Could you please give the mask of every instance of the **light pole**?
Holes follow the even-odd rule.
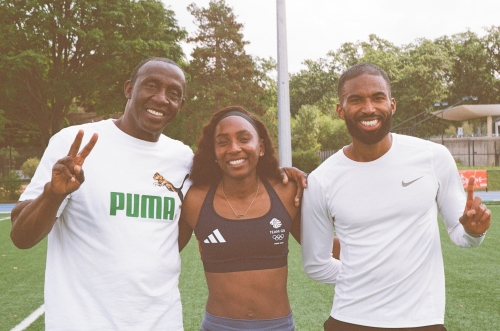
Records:
[[[277,10],[277,32],[278,54],[278,136],[279,156],[280,166],[284,167],[288,167],[292,165],[291,138],[290,113],[289,86],[287,47],[285,0],[276,0]]]
[[[442,127],[441,130],[442,132],[441,137],[442,145],[444,145],[444,112],[440,114],[442,115],[441,126]],[[446,101],[444,102],[435,102],[434,104],[434,108],[442,107],[446,107],[448,106],[448,102]]]

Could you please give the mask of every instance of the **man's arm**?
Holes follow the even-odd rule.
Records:
[[[48,235],[52,228],[56,220],[56,215],[59,207],[66,196],[55,195],[46,187],[51,183],[47,183],[42,194],[37,198],[33,200],[25,200],[16,204],[11,213],[12,228],[10,233],[11,239],[16,247],[23,249],[31,248]]]
[[[180,253],[183,249],[189,242],[192,236],[193,230],[185,220],[181,217],[179,221],[179,236],[178,243],[179,247],[179,251]],[[182,211],[181,214],[182,216]]]
[[[179,236],[178,240],[179,248],[179,253],[187,245],[189,241],[196,226],[199,215],[204,201],[208,191],[209,187],[203,187],[191,186],[188,191],[184,199],[181,211],[179,222]]]
[[[296,195],[294,199],[294,203],[297,208],[300,204],[304,189],[307,188],[307,174],[299,169],[294,167],[283,167],[280,168],[283,180],[283,184],[287,185],[289,178],[297,184],[297,190]]]
[[[491,218],[491,212],[482,204],[479,197],[474,198],[473,191],[474,179],[469,179],[467,190],[467,197],[465,196],[461,180],[454,160],[450,153],[444,146],[438,145],[440,149],[436,148],[433,157],[436,177],[438,180],[439,189],[436,199],[439,209],[441,215],[449,236],[454,244],[463,247],[477,247],[483,240],[485,236],[481,236],[489,226]]]
[[[12,228],[11,231],[11,239],[16,246],[23,249],[32,247],[46,237],[51,230],[57,218],[57,211],[67,195],[78,189],[84,181],[84,174],[82,168],[85,158],[89,155],[97,140],[97,134],[94,134],[85,147],[78,153],[83,137],[83,131],[80,130],[77,135],[73,143],[67,156],[57,161],[53,167],[51,180],[45,185],[42,193],[36,199],[19,202],[14,208],[11,213]]]
[[[342,264],[339,260],[332,257],[332,250],[335,255],[341,251],[334,246],[334,227],[333,222],[329,214],[326,201],[318,181],[314,176],[310,176],[308,180],[308,189],[305,190],[302,205],[301,245],[302,247],[303,267],[307,275],[314,280],[328,284],[335,285]]]

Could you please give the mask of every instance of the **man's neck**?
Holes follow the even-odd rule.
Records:
[[[382,140],[377,143],[373,145],[368,145],[361,142],[353,138],[351,144],[347,146],[343,149],[344,155],[350,159],[357,162],[370,162],[375,160],[379,158],[389,151],[392,145],[392,136],[389,132]]]

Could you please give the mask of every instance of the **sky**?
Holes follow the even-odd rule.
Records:
[[[290,73],[296,73],[305,68],[302,63],[305,59],[316,60],[325,57],[330,50],[335,51],[345,42],[367,41],[371,33],[398,46],[406,45],[420,38],[435,39],[445,35],[449,36],[470,30],[481,36],[485,34],[484,27],[500,26],[500,0],[348,0],[344,1],[328,0],[285,0],[286,10],[288,68]],[[277,59],[277,41],[276,0],[226,0],[226,4],[233,9],[239,23],[244,25],[243,31],[244,39],[251,43],[244,48],[249,55]],[[174,11],[179,26],[184,28],[191,34],[197,31],[193,16],[185,8],[194,1],[198,7],[208,7],[209,0],[162,0],[167,7]],[[193,46],[183,43],[183,48],[188,60]]]

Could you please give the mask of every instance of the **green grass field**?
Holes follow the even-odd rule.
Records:
[[[483,244],[477,249],[462,249],[453,245],[441,227],[441,233],[446,275],[447,301],[445,324],[449,331],[489,331],[500,330],[500,290],[499,286],[500,276],[500,205],[490,205],[493,215],[493,223]],[[9,238],[10,220],[0,221],[0,305],[0,331],[9,331],[43,303],[43,283],[45,259],[46,241],[29,250],[19,250],[13,246]],[[333,293],[332,287],[312,281],[304,273],[301,265],[300,246],[293,241],[290,246],[288,289],[298,331],[322,331],[322,323],[329,315]],[[207,290],[196,242],[193,238],[182,253],[182,268],[180,287],[184,309],[185,331],[193,331],[198,330],[202,318]],[[40,331],[44,329],[42,316],[26,330],[31,331]],[[0,213],[0,219],[9,217]]]

